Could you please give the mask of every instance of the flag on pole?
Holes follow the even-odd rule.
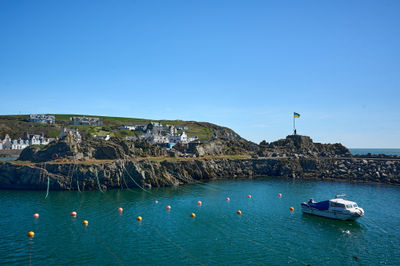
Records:
[[[299,118],[300,116],[300,114],[295,112],[294,113],[294,118]]]

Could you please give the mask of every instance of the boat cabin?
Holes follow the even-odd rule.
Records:
[[[350,201],[340,198],[336,198],[331,200],[330,199],[329,204],[330,208],[346,209],[350,209],[358,207],[358,205],[354,202]]]

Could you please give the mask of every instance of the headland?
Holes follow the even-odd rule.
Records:
[[[24,148],[16,161],[0,162],[0,188],[8,189],[59,190],[93,190],[117,189],[139,187],[145,188],[191,184],[217,179],[254,178],[261,176],[277,176],[287,178],[329,180],[356,182],[371,182],[396,185],[400,185],[400,158],[396,156],[378,156],[370,157],[351,154],[347,148],[340,144],[323,144],[313,142],[310,137],[298,135],[290,135],[283,139],[269,143],[264,141],[258,144],[245,140],[231,129],[208,123],[178,121],[152,121],[147,124],[135,125],[108,124],[107,128],[96,125],[83,125],[64,127],[55,139],[45,145],[30,145]],[[95,133],[107,130],[109,134],[99,136]],[[199,133],[200,137],[192,133]]]

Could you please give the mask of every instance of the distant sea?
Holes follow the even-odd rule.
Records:
[[[371,148],[351,148],[349,149],[352,154],[363,155],[370,153],[373,154],[379,154],[392,155],[396,155],[400,156],[400,149],[389,149]]]
[[[12,157],[14,158],[8,157],[0,157],[0,161],[12,161],[18,159],[16,158]]]

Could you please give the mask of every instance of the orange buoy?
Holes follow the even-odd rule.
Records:
[[[36,212],[33,216],[35,217],[33,218],[39,218],[39,214],[37,213]]]
[[[248,195],[248,198],[252,198],[252,196],[250,195]]]
[[[171,208],[171,206],[169,205],[165,207],[167,208],[165,209],[170,210]]]
[[[81,223],[86,226],[88,225],[88,221],[86,220],[85,220]]]
[[[190,216],[194,218],[195,217],[196,217],[195,213],[191,213]]]
[[[201,206],[203,204],[201,203],[203,202],[199,201],[198,200],[197,205]]]
[[[119,213],[120,212],[123,212],[123,208],[119,207],[121,208],[118,208]]]
[[[230,198],[228,197],[227,196],[226,201],[230,201]]]
[[[138,216],[137,219],[138,221],[142,221],[142,217],[140,216]]]
[[[278,193],[278,197],[282,197],[282,194],[280,193]]]
[[[31,238],[33,238],[35,234],[33,233],[35,232],[32,231],[28,232],[27,236]]]
[[[237,214],[241,215],[242,213],[240,209],[239,211],[238,209]]]
[[[289,209],[290,211],[294,211],[294,207],[290,207]]]
[[[77,215],[77,214],[74,210],[72,213],[71,211],[71,216],[74,217],[78,216]]]

